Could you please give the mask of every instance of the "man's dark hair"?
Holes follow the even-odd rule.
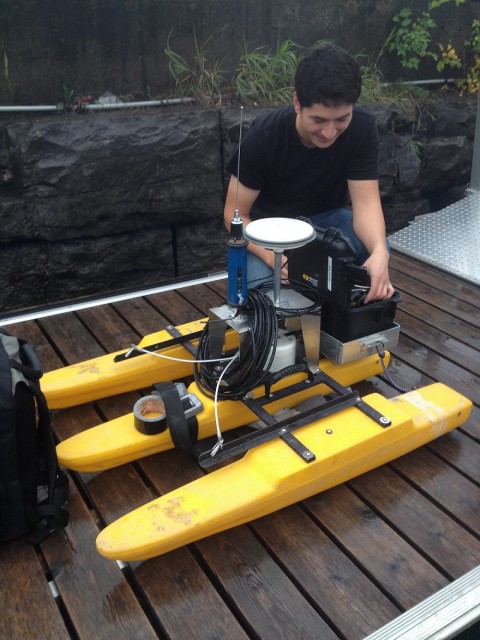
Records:
[[[333,44],[326,44],[311,51],[300,61],[295,75],[294,86],[297,97],[302,107],[310,107],[314,104],[318,103],[331,107],[335,107],[345,104],[352,104],[356,102],[360,94],[362,80],[360,68],[355,59],[343,49]]]

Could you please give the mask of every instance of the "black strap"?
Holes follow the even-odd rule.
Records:
[[[153,385],[155,390],[159,392],[164,403],[168,426],[170,431],[171,438],[175,448],[185,453],[197,457],[197,452],[194,446],[198,438],[198,423],[195,417],[186,419],[184,410],[176,385],[172,382],[162,382]]]
[[[58,470],[55,480],[55,484],[53,494],[38,504],[34,510],[37,527],[28,535],[27,540],[33,544],[37,544],[46,538],[52,532],[67,526],[69,519],[69,513],[64,507],[68,497],[68,491],[69,483],[68,478],[64,472]]]

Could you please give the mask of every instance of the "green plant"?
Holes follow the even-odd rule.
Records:
[[[72,88],[67,87],[64,83],[63,85],[63,102],[65,106],[70,105],[73,103],[75,94],[75,90]]]
[[[406,148],[408,152],[417,157],[421,157],[421,151],[423,147],[423,144],[419,141],[412,138],[407,138],[405,143],[404,144],[404,148]]]
[[[404,118],[414,126],[418,126],[420,114],[425,110],[428,91],[420,87],[399,82],[395,83],[386,83],[383,79],[376,62],[369,61],[365,64],[361,65],[362,75],[362,91],[358,102],[362,104],[383,103],[396,104],[399,108]]]
[[[427,58],[439,61],[439,56],[436,49],[432,48],[432,32],[437,25],[435,20],[432,16],[432,12],[442,5],[453,0],[430,0],[426,10],[417,15],[409,8],[403,8],[393,17],[394,27],[388,36],[384,48],[390,53],[394,52],[399,56],[402,66],[411,69],[417,69],[422,61]],[[444,65],[455,66],[453,59],[441,55],[445,49],[440,48],[441,58]],[[467,0],[454,0],[456,6],[464,4]]]
[[[245,104],[268,105],[284,104],[290,101],[293,89],[293,79],[299,59],[299,47],[289,39],[278,44],[275,51],[268,50],[264,47],[258,47],[249,52],[246,46],[236,70],[235,81],[235,93],[239,100]]]
[[[471,38],[465,41],[465,45],[470,52],[471,60],[469,66],[467,64],[466,77],[457,81],[457,85],[460,91],[475,94],[480,90],[480,20],[474,19],[472,23],[471,34]]]
[[[222,63],[217,61],[209,63],[206,48],[209,38],[200,46],[194,34],[195,50],[193,63],[189,64],[185,59],[170,47],[170,38],[174,30],[169,33],[166,47],[164,51],[169,60],[169,70],[175,80],[177,92],[184,96],[191,95],[201,104],[205,106],[214,104],[220,106],[222,98],[221,91],[225,84],[225,73],[222,67]]]

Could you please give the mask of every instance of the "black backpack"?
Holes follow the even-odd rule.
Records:
[[[35,353],[27,343],[8,334],[4,329],[0,328],[0,542],[24,536],[32,543],[38,543],[54,530],[65,527],[68,522],[68,513],[64,507],[68,492],[68,478],[58,467],[50,413],[39,383],[42,371]]]

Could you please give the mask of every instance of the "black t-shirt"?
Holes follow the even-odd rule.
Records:
[[[245,187],[261,191],[251,211],[251,218],[307,216],[345,206],[348,198],[347,179],[358,180],[378,179],[378,136],[374,116],[354,105],[352,120],[348,127],[331,146],[325,149],[307,147],[301,142],[295,127],[296,116],[294,106],[290,105],[273,111],[256,119],[242,142],[239,180]],[[237,150],[227,165],[227,170],[236,177],[238,160]]]

